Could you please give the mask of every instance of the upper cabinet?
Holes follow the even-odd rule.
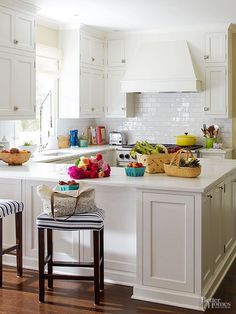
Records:
[[[96,66],[100,67],[104,66],[104,42],[102,39],[87,35],[83,33],[82,33],[80,37],[80,61],[82,65],[86,66],[90,65],[91,66]]]
[[[229,118],[232,113],[232,70],[231,53],[232,55],[231,46],[231,31],[227,32],[219,32],[207,33],[205,37],[205,53],[204,57],[205,65],[205,101],[204,110],[206,114],[215,118]]]
[[[33,16],[21,13],[16,12],[10,9],[5,8],[0,6],[0,46],[3,46],[7,48],[22,49],[22,50],[31,51],[31,52],[35,50],[35,21]]]
[[[105,91],[104,82],[104,39],[89,33],[82,30],[75,29],[73,30],[65,29],[60,31],[60,40],[62,53],[61,74],[60,82],[59,113],[59,118],[96,118],[104,116],[105,97],[104,96]],[[70,107],[68,111],[68,103]]]
[[[124,66],[126,62],[125,55],[125,41],[122,39],[111,39],[107,41],[107,65],[110,67]]]
[[[206,63],[218,63],[225,62],[226,60],[226,33],[224,32],[221,32],[217,33],[207,33],[206,36],[205,49],[205,53],[204,58]]]
[[[1,92],[0,99],[0,119],[31,119],[35,118],[35,105],[36,101],[35,92],[35,44],[34,40],[35,34],[35,23],[33,15],[16,11],[12,9],[0,6],[0,67],[1,71],[0,78],[0,88]]]

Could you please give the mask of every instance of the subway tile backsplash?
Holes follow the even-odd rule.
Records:
[[[201,128],[204,122],[206,125],[217,124],[220,128],[220,134],[219,139],[223,142],[225,147],[232,147],[232,119],[213,119],[207,116],[203,110],[204,104],[203,100],[204,94],[202,93],[143,93],[136,95],[135,108],[135,118],[120,119],[112,118],[96,119],[97,124],[105,125],[108,131],[123,131],[127,133],[129,143],[133,143],[139,140],[147,140],[154,143],[175,143],[175,136],[187,132],[190,134],[196,135],[198,143],[204,144],[204,139],[202,135]]]

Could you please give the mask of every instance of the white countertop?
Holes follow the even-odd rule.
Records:
[[[200,151],[204,153],[209,153],[213,154],[211,153],[220,154],[226,154],[228,152],[232,152],[233,150],[233,148],[225,148],[221,149],[209,148],[211,149],[207,148],[201,148]]]
[[[109,150],[112,150],[117,149],[113,146],[105,145],[93,145],[95,146],[83,147],[73,148],[61,149],[51,150],[47,150],[41,153],[35,153],[32,159],[33,161],[40,162],[52,162],[61,160],[65,160],[76,159],[76,158],[87,154],[91,154],[92,155],[101,152]],[[58,156],[53,155],[54,153],[58,153],[59,152]]]
[[[124,168],[113,167],[109,178],[95,179],[82,180],[88,182],[92,185],[97,186],[107,186],[126,187],[146,189],[193,192],[205,192],[211,189],[216,184],[223,180],[225,176],[230,174],[234,171],[236,171],[236,160],[219,160],[201,159],[202,169],[201,175],[197,178],[190,179],[188,178],[183,178],[169,177],[164,174],[147,174],[143,177],[126,177]],[[9,166],[0,161],[0,178],[33,180],[58,182],[58,180],[68,180],[70,176],[66,175],[68,166],[69,165],[61,164],[39,163],[29,162],[21,166]]]

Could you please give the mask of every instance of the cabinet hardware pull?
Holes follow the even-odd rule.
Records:
[[[94,111],[95,110],[92,106],[91,110]]]
[[[95,58],[93,57],[91,59],[93,63],[95,60]]]
[[[15,110],[13,111],[18,111],[19,108],[16,106],[15,105],[13,109]]]
[[[213,198],[212,195],[207,195],[208,198],[212,199]]]
[[[122,107],[122,111],[125,111],[127,109],[124,107]]]
[[[223,186],[219,186],[218,189],[224,190],[224,187]]]
[[[123,59],[122,58],[121,63],[125,63],[126,61],[127,60]]]
[[[208,58],[211,56],[207,55],[204,55],[204,60],[210,59]]]
[[[204,107],[204,111],[209,111],[211,109],[208,107]]]
[[[14,44],[18,44],[19,42],[19,41],[15,39],[14,42]]]

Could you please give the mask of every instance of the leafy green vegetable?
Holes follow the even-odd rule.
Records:
[[[149,155],[154,154],[160,153],[164,153],[168,151],[167,150],[165,146],[158,144],[154,146],[155,145],[152,145],[146,141],[141,142],[137,141],[135,145],[131,151],[130,153],[131,157],[136,158],[137,153]]]
[[[32,141],[26,142],[28,141],[24,142],[23,146],[33,146],[34,145]]]

